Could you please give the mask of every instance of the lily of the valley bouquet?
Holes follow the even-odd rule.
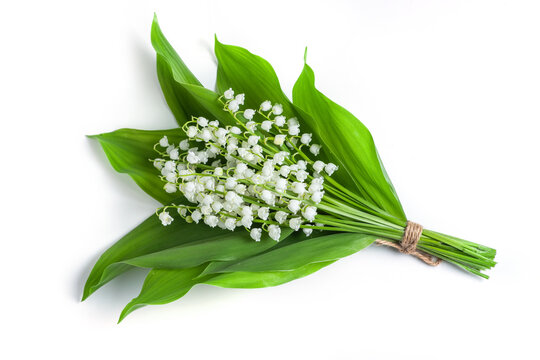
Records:
[[[151,36],[157,55],[157,74],[166,100],[178,123],[178,128],[159,131],[124,129],[91,137],[98,139],[116,171],[129,174],[143,190],[163,205],[145,221],[107,250],[96,263],[86,283],[83,300],[106,283],[134,267],[151,268],[139,294],[123,310],[120,320],[141,306],[167,303],[182,297],[197,283],[233,288],[257,288],[279,285],[310,274],[374,243],[390,246],[419,258],[433,266],[444,260],[474,274],[487,278],[482,271],[495,265],[495,250],[484,246],[426,229],[408,220],[380,159],[368,129],[348,111],[331,101],[315,88],[313,70],[306,64],[294,87],[292,103],[282,92],[274,70],[266,61],[242,48],[222,44],[216,40],[215,51],[218,62],[216,92],[206,89],[189,70],[165,38],[154,18]]]

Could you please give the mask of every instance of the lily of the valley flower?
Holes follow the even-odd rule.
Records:
[[[310,158],[302,149],[303,145],[312,153],[314,148],[319,151],[320,145],[312,143],[312,133],[300,134],[300,124],[296,118],[287,119],[283,112],[283,105],[265,101],[261,104],[258,112],[252,109],[239,110],[245,99],[244,94],[237,94],[230,88],[222,95],[224,110],[233,115],[238,123],[234,126],[222,126],[218,120],[210,121],[203,117],[194,118],[182,127],[187,139],[182,140],[176,147],[165,135],[155,146],[161,157],[152,161],[164,182],[164,190],[169,193],[180,191],[193,206],[182,205],[166,206],[158,215],[163,225],[169,225],[173,220],[166,208],[177,207],[178,214],[190,222],[202,222],[208,226],[231,230],[241,227],[248,229],[254,241],[260,241],[264,230],[274,240],[279,241],[282,226],[287,226],[296,231],[302,229],[309,237],[318,215],[318,206],[324,198],[324,175],[330,175],[337,170],[337,165]],[[165,148],[165,152],[159,151],[159,147]]]

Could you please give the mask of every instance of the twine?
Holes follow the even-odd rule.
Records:
[[[419,224],[415,223],[411,221],[407,221],[407,225],[405,229],[404,234],[399,244],[390,241],[379,239],[375,240],[375,243],[379,245],[388,246],[399,250],[400,252],[414,256],[423,261],[427,264],[433,266],[437,266],[441,261],[441,259],[432,256],[416,249],[419,240],[422,233],[423,227]]]

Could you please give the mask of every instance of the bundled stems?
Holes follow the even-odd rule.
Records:
[[[203,221],[206,225],[231,230],[244,227],[255,241],[259,241],[263,232],[267,232],[272,239],[279,241],[282,227],[289,227],[296,231],[301,230],[308,236],[314,231],[348,232],[370,235],[398,244],[403,237],[408,221],[396,217],[374,205],[369,195],[361,191],[361,195],[348,189],[331,177],[338,167],[334,164],[315,159],[323,147],[312,142],[312,134],[300,132],[300,123],[295,119],[282,116],[283,106],[264,101],[258,110],[251,109],[239,110],[245,99],[244,94],[235,95],[230,88],[219,98],[224,110],[229,113],[237,125],[222,127],[218,120],[210,121],[202,117],[194,117],[181,128],[188,137],[178,145],[170,144],[165,136],[153,148],[162,157],[150,160],[161,173],[160,177],[164,182],[164,190],[171,193],[179,190],[192,205],[171,205],[160,209],[156,212],[164,226],[170,224],[174,220],[167,210],[174,209],[189,222]],[[471,273],[488,278],[481,272],[494,266],[495,250],[481,245],[429,230],[424,229],[416,245],[417,250],[451,263]]]

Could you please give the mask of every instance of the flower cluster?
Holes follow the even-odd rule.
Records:
[[[237,123],[232,126],[222,126],[218,120],[211,121],[203,117],[193,118],[181,128],[187,137],[178,144],[171,144],[165,135],[154,147],[161,157],[151,160],[165,183],[164,190],[169,193],[181,192],[192,205],[173,205],[164,207],[158,215],[163,225],[168,225],[174,220],[167,210],[174,207],[188,222],[203,222],[208,226],[234,230],[238,227],[247,228],[254,240],[259,241],[266,230],[271,238],[278,241],[281,235],[281,228],[287,226],[296,231],[302,229],[306,235],[323,225],[317,222],[318,206],[324,198],[324,180],[338,169],[336,164],[310,160],[310,156],[319,154],[321,146],[312,142],[312,133],[300,133],[300,124],[296,118],[286,118],[283,114],[283,105],[263,101],[258,110],[250,109],[240,110],[245,100],[245,94],[236,94],[230,88],[220,98],[224,111],[228,111]]]

